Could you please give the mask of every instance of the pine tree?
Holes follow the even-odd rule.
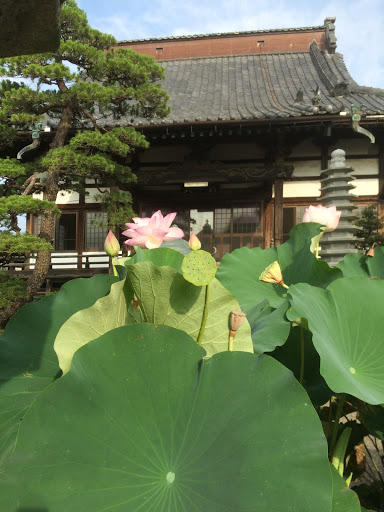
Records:
[[[359,219],[354,224],[359,228],[355,235],[358,239],[356,246],[358,249],[366,251],[374,244],[379,245],[384,245],[384,234],[379,232],[384,228],[384,224],[378,216],[377,206],[376,204],[372,204],[365,207],[362,211]]]
[[[0,262],[6,263],[12,255],[37,251],[35,268],[18,300],[0,308],[0,324],[4,324],[21,305],[30,300],[41,286],[49,269],[56,214],[60,214],[54,204],[59,190],[83,191],[86,179],[94,179],[97,186],[114,187],[134,181],[135,177],[127,163],[129,156],[137,149],[147,148],[148,144],[143,135],[136,131],[126,120],[166,116],[169,110],[167,94],[161,88],[160,81],[164,78],[162,69],[151,57],[126,49],[113,49],[116,39],[89,27],[85,12],[78,8],[74,0],[65,0],[62,7],[61,44],[56,53],[19,56],[0,61],[0,76],[11,77],[19,82],[3,81],[0,87],[0,150],[5,156],[0,161]],[[31,134],[31,130],[39,121],[56,119],[56,129],[48,150],[35,149],[33,162],[25,163],[14,158],[14,145],[21,132]],[[41,229],[38,238],[30,234],[21,235],[17,222],[18,214],[42,215]],[[132,212],[130,200],[122,199],[114,188],[110,197],[103,200],[110,205],[109,211],[117,210],[121,219],[123,206],[127,221]],[[115,127],[107,127],[106,117],[115,119]],[[30,195],[40,191],[42,199],[35,199]],[[113,201],[119,202],[119,209],[113,208]]]

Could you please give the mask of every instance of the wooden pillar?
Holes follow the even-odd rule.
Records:
[[[325,138],[322,140],[321,149],[321,170],[324,170],[328,168],[328,154],[329,146],[327,141]]]
[[[274,204],[274,245],[277,246],[283,244],[283,188],[284,178],[276,178],[275,180],[274,193],[275,191]]]
[[[265,201],[264,212],[263,233],[264,231],[264,244],[263,248],[265,249],[269,248],[274,245],[274,233],[273,202],[272,198],[267,200],[269,201]]]
[[[76,241],[77,259],[77,269],[83,269],[82,260],[82,255],[85,249],[86,223],[85,195],[83,191],[79,195],[79,208],[77,212],[77,217],[76,221],[77,225]]]

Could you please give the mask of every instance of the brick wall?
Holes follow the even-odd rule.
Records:
[[[321,49],[325,48],[325,29],[313,29],[307,31],[279,33],[264,33],[248,35],[210,36],[190,39],[184,38],[171,40],[161,39],[144,42],[135,42],[119,43],[118,48],[131,48],[140,53],[151,55],[160,60],[205,56],[234,55],[261,53],[278,53],[294,51],[304,51],[309,50],[310,43],[315,39]]]

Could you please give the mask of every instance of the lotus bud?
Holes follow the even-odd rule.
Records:
[[[377,244],[376,245],[376,241],[370,248],[366,255],[368,257],[374,257],[374,249]]]
[[[281,269],[279,264],[278,261],[275,261],[269,265],[262,273],[259,277],[259,280],[269,283],[271,283],[281,285],[286,288],[288,288],[288,286],[284,283]]]
[[[200,250],[201,248],[201,243],[197,236],[192,232],[188,243],[190,249],[194,251]]]
[[[111,230],[110,230],[105,240],[104,247],[105,252],[110,256],[113,257],[119,256],[118,255],[120,251],[120,246],[118,241],[114,234],[113,234]]]
[[[137,309],[139,305],[138,300],[136,294],[134,294],[133,297],[133,305],[135,309]]]
[[[246,314],[243,312],[238,310],[234,310],[231,312],[230,321],[230,335],[234,337],[236,333],[236,332],[240,327],[244,321]]]

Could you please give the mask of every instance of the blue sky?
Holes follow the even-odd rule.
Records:
[[[178,0],[148,0],[143,2],[136,0],[114,0],[110,2],[103,0],[77,0],[78,6],[86,11],[91,26],[113,35],[119,40],[166,36],[213,33],[322,25],[326,17],[336,16],[337,51],[344,55],[345,62],[353,78],[361,85],[384,88],[384,0],[321,0],[315,3],[308,0],[278,0],[271,2],[252,0],[197,0],[185,2]]]

